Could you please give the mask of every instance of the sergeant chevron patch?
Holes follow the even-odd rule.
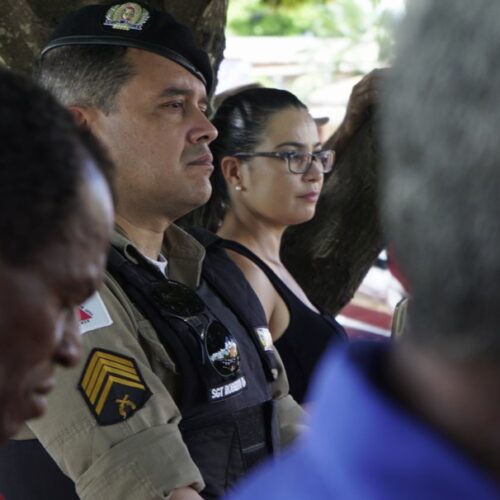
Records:
[[[135,361],[129,357],[102,349],[94,349],[89,355],[78,386],[86,403],[100,425],[109,425],[123,421],[130,417],[141,408],[142,408],[151,395],[151,393],[144,380]]]

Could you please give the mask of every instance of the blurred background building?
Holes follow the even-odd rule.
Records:
[[[299,96],[308,105],[314,117],[329,117],[326,134],[331,133],[341,121],[352,87],[361,77],[372,69],[390,64],[393,44],[393,31],[404,11],[404,0],[230,0],[229,5],[224,59],[219,72],[218,94],[238,86],[257,82],[263,85],[287,89]]]

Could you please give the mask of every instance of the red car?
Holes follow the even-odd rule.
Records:
[[[344,326],[350,339],[369,339],[382,340],[391,336],[391,327],[394,308],[404,295],[403,287],[388,269],[386,254],[384,250],[378,258],[376,263],[370,270],[361,284],[350,303],[342,309],[335,319]]]

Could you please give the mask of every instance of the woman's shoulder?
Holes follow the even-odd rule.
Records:
[[[241,253],[229,248],[225,248],[229,256],[241,270],[261,302],[266,314],[268,320],[272,317],[280,297],[265,271],[262,268],[256,261],[249,258]]]

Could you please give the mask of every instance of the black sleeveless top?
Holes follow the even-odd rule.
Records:
[[[264,261],[244,246],[234,241],[224,240],[223,246],[246,257],[256,264],[266,275],[287,306],[290,317],[289,325],[281,337],[274,344],[283,360],[290,386],[290,393],[298,403],[302,403],[307,401],[306,397],[309,384],[315,368],[323,354],[331,342],[347,341],[347,336],[345,330],[331,315],[315,312],[300,300]]]

